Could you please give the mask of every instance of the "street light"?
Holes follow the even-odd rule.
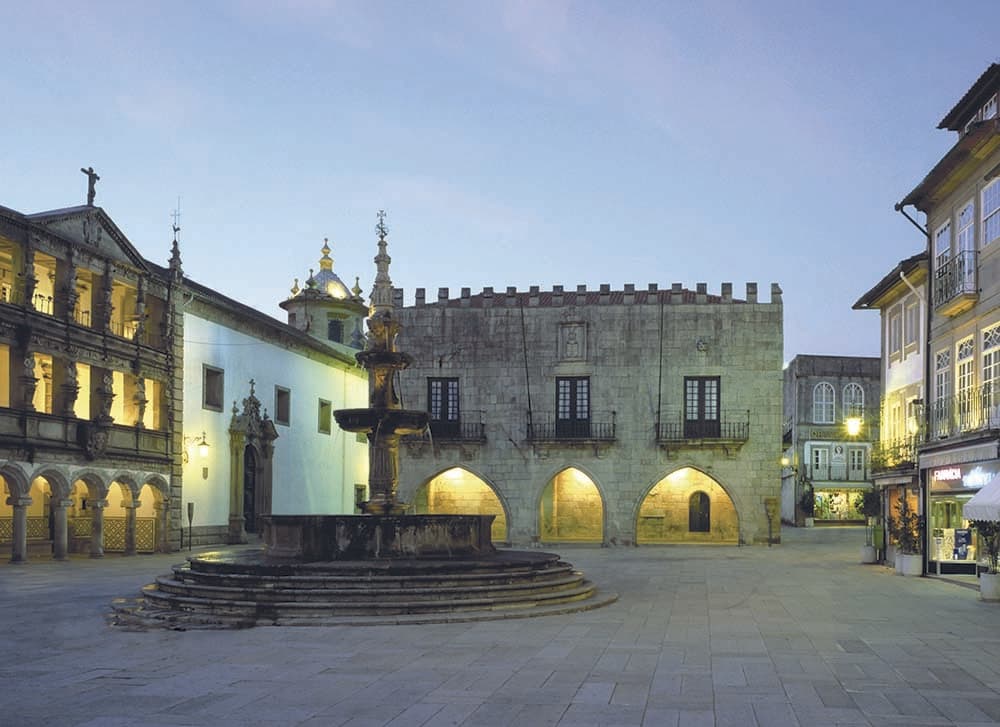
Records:
[[[852,437],[856,437],[860,434],[862,425],[862,419],[859,417],[850,417],[845,420],[846,431],[848,435]]]

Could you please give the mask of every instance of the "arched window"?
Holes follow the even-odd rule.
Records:
[[[835,420],[835,391],[833,386],[826,382],[821,382],[815,386],[813,394],[813,422],[819,424],[832,424]]]
[[[707,493],[700,491],[696,491],[689,497],[689,532],[710,532],[710,498]]]
[[[848,383],[844,388],[842,402],[843,414],[844,418],[853,417],[863,418],[864,402],[864,391],[862,385],[855,383]]]

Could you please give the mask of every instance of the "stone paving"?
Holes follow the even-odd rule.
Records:
[[[239,631],[126,631],[107,626],[110,601],[130,595],[181,559],[180,554],[0,565],[0,654],[0,726],[50,725],[99,727],[204,725],[239,727],[258,725],[368,726],[467,725],[499,726],[694,725],[983,725],[1000,723],[1000,605],[979,602],[977,591],[938,579],[898,577],[884,567],[858,565],[863,533],[859,528],[784,530],[784,544],[775,547],[677,546],[602,549],[578,546],[555,549],[604,588],[621,594],[617,604],[573,615],[474,623],[371,627],[268,627]]]

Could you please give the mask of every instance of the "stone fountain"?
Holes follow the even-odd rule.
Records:
[[[258,625],[356,625],[487,620],[564,613],[600,607],[616,600],[618,595],[599,593],[594,585],[556,554],[539,551],[496,551],[491,540],[492,515],[407,515],[407,506],[397,499],[400,437],[424,434],[428,425],[428,412],[402,409],[395,387],[396,374],[410,364],[413,358],[395,348],[400,325],[394,316],[384,213],[379,212],[377,274],[372,296],[366,348],[355,356],[370,375],[370,407],[334,411],[338,425],[346,431],[366,434],[369,444],[369,499],[363,506],[364,515],[273,515],[262,517],[264,548],[211,552],[192,557],[145,588],[141,599],[118,599],[114,605],[116,623],[127,626],[212,627],[242,627]]]

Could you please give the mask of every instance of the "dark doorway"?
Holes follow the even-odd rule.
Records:
[[[686,439],[699,438],[718,438],[721,432],[719,406],[720,402],[719,377],[686,377],[684,382],[685,386],[685,406],[684,435]]]
[[[257,514],[256,500],[257,490],[257,456],[252,446],[246,446],[244,453],[244,476],[243,480],[244,490],[243,506],[244,528],[247,533],[257,533],[257,528],[256,518]]]
[[[689,499],[689,532],[710,532],[710,499],[707,493],[699,491],[692,494]]]

